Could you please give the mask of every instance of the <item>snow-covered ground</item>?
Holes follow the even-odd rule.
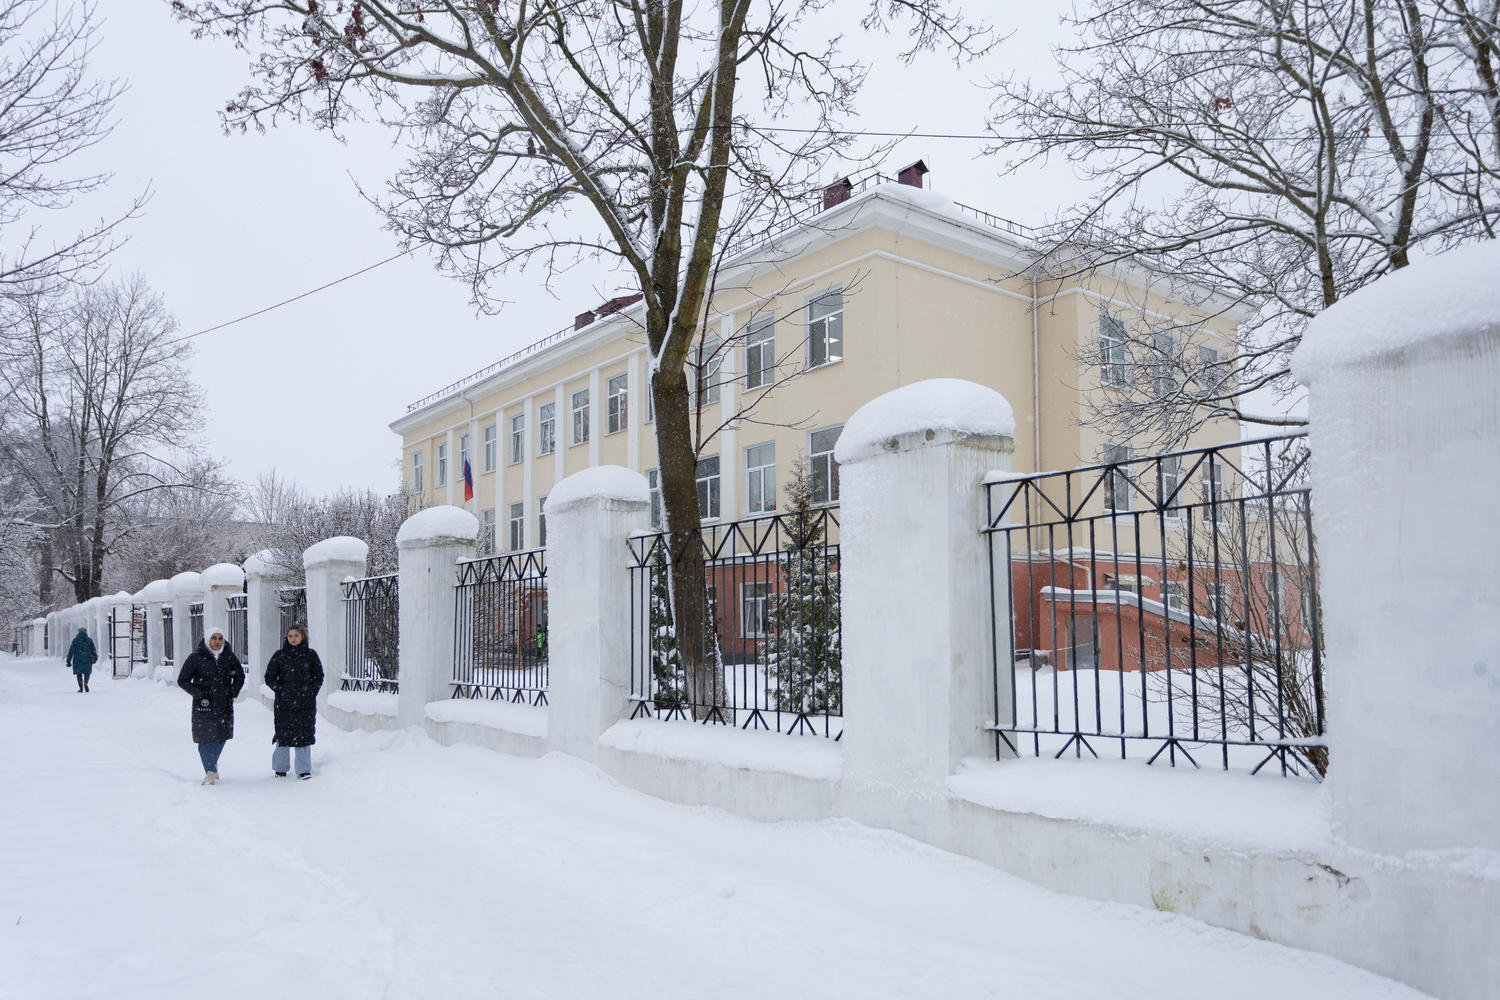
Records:
[[[19,998],[294,1000],[298,998],[632,997],[1043,998],[1315,1000],[1414,998],[1417,992],[1329,959],[1210,928],[1178,916],[1061,896],[898,835],[846,822],[756,824],[714,810],[670,805],[623,788],[584,763],[559,755],[527,760],[471,748],[443,748],[417,732],[345,734],[321,723],[312,782],[276,779],[269,772],[271,714],[255,702],[241,703],[217,787],[201,787],[184,694],[160,683],[95,676],[92,693],[81,696],[59,662],[0,657],[0,803],[0,995]]]

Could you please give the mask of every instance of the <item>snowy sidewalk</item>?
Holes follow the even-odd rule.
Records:
[[[344,734],[321,720],[311,782],[270,775],[270,712],[242,702],[217,787],[201,787],[185,694],[160,683],[95,676],[91,693],[80,696],[60,662],[0,657],[0,994],[24,1000],[89,997],[116,1000],[340,1000],[344,998],[753,998],[789,995],[831,998],[1264,999],[1416,998],[1419,993],[1317,955],[1266,944],[1170,915],[1058,895],[906,838],[847,822],[756,824],[713,810],[678,807],[624,789],[585,764],[560,755],[533,760],[435,744],[420,733]]]

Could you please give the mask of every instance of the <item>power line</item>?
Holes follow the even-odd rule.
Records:
[[[330,281],[322,285],[241,316],[175,339],[169,343],[181,343],[228,327],[264,314],[328,289],[415,252],[418,247],[414,246],[385,259]]]

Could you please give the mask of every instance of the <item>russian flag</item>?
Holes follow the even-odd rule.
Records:
[[[464,498],[465,502],[471,501],[474,495],[472,475],[470,463],[466,456],[463,465],[464,493]]]

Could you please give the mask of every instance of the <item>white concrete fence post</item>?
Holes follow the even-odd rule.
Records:
[[[266,664],[272,653],[281,646],[279,590],[285,579],[285,572],[274,563],[270,550],[262,550],[249,557],[243,565],[247,588],[247,612],[246,691],[249,697],[258,698]]]
[[[424,509],[405,521],[398,532],[399,666],[397,726],[423,726],[427,703],[451,698],[452,656],[454,646],[456,561],[475,556],[479,522],[471,513],[454,506],[443,505]]]
[[[844,790],[853,816],[919,830],[961,758],[994,754],[989,552],[984,527],[986,474],[1009,471],[1015,423],[1009,403],[994,390],[961,380],[936,379],[893,390],[860,408],[847,422],[836,447],[841,479],[840,515],[845,729]],[[1001,638],[1001,666],[1010,666],[1008,630]],[[1009,568],[995,574],[997,586],[1009,586]]]
[[[1330,757],[1327,784],[1336,835],[1376,871],[1394,872],[1384,924],[1365,920],[1359,933],[1379,943],[1362,963],[1389,971],[1439,996],[1476,999],[1496,996],[1500,959],[1491,939],[1500,921],[1500,884],[1476,860],[1500,851],[1500,759],[1494,748],[1500,720],[1500,588],[1493,555],[1500,546],[1500,519],[1484,512],[1500,471],[1500,244],[1491,240],[1420,260],[1345,298],[1312,321],[1294,358],[1294,374],[1309,390],[1313,521],[1317,539],[1325,650],[1325,701]]]
[[[201,573],[200,580],[205,592],[204,635],[213,627],[223,628],[227,639],[229,635],[228,598],[244,592],[245,575],[240,566],[230,563],[220,563],[209,567]],[[249,654],[247,650],[235,649],[236,656],[242,660]]]
[[[643,475],[617,466],[601,466],[579,472],[557,484],[549,494],[544,508],[548,522],[548,640],[550,665],[548,743],[553,748],[587,760],[597,760],[599,735],[626,716],[630,692],[630,586],[628,538],[649,528],[649,487]]]
[[[317,704],[320,714],[326,710],[328,697],[339,688],[346,657],[346,641],[341,581],[349,577],[359,578],[365,575],[368,546],[364,541],[350,536],[338,536],[316,543],[303,553],[306,585],[308,644],[318,652],[325,673],[324,684],[318,693]]]
[[[188,571],[173,576],[170,581],[173,613],[173,654],[169,680],[174,681],[185,660],[194,650],[191,635],[190,604],[203,599],[200,573]]]
[[[160,669],[165,655],[162,615],[162,606],[170,606],[172,598],[170,582],[163,580],[155,580],[148,584],[143,592],[146,603],[147,661],[146,676],[161,676]]]

